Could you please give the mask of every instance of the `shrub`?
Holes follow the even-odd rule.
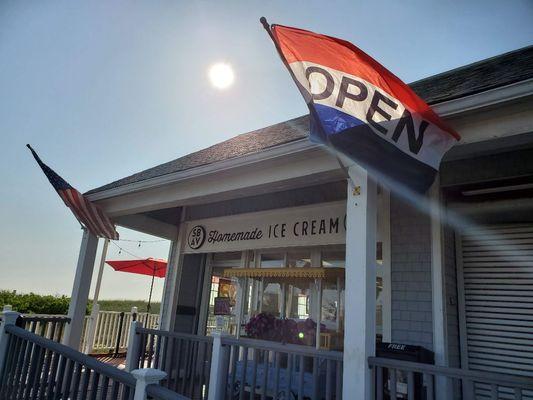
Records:
[[[66,315],[69,307],[70,298],[66,296],[40,295],[35,293],[19,294],[15,291],[5,290],[0,290],[0,312],[4,305],[8,304],[12,306],[13,310],[24,314],[51,314]],[[146,312],[147,302],[142,300],[100,300],[99,302],[101,311],[119,311],[129,312],[133,306],[137,306],[139,312]],[[151,303],[151,314],[158,314],[160,309],[160,302]],[[89,315],[92,307],[92,300],[89,300],[86,310],[86,314]]]
[[[7,304],[12,305],[14,311],[27,314],[67,314],[69,305],[69,298],[65,296],[39,295],[34,293],[22,294],[17,294],[16,291],[0,290],[0,308]]]

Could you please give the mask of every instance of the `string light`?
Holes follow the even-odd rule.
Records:
[[[142,240],[124,239],[118,239],[115,241],[128,242],[143,243],[149,243],[164,242],[168,240],[166,239],[148,240]]]
[[[115,240],[110,240],[111,243],[118,248],[118,252],[119,256],[123,252],[124,252],[136,258],[143,258],[136,255],[125,249],[117,244],[116,242],[127,242],[138,243],[137,248],[141,248],[142,243],[155,243],[168,241],[166,239],[148,240],[144,240],[122,239],[117,239]]]
[[[110,243],[111,243],[119,249],[118,255],[119,253],[120,255],[123,251],[124,252],[129,255],[135,258],[141,259],[147,257],[141,257],[123,248],[116,243],[114,242],[116,241],[110,241]]]

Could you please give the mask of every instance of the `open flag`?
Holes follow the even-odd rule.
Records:
[[[271,36],[282,59],[305,99],[311,113],[311,140],[327,144],[349,157],[362,166],[383,176],[417,191],[426,191],[433,182],[443,156],[460,138],[410,87],[365,53],[347,41],[295,28],[278,25],[269,26],[263,17],[261,21]]]
[[[119,238],[119,234],[115,229],[114,225],[103,211],[99,207],[88,200],[78,191],[71,186],[62,178],[50,168],[42,162],[40,158],[29,144],[27,146],[49,181],[62,199],[67,207],[71,210],[80,223],[96,236],[115,240]]]

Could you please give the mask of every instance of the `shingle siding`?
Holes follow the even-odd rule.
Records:
[[[393,195],[391,199],[391,253],[392,325],[392,341],[423,346],[431,350],[433,346],[432,304],[431,263],[431,230],[429,217],[397,197]]]

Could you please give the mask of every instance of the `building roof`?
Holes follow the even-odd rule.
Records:
[[[533,45],[445,72],[414,82],[410,86],[415,92],[429,104],[435,104],[459,98],[533,78]],[[306,138],[308,134],[308,115],[297,118],[236,136],[230,139],[201,150],[118,180],[89,191],[90,194],[170,174],[221,161],[261,152],[270,148]]]
[[[445,72],[411,83],[411,88],[430,105],[459,98],[533,78],[533,46],[529,46],[471,64]]]

